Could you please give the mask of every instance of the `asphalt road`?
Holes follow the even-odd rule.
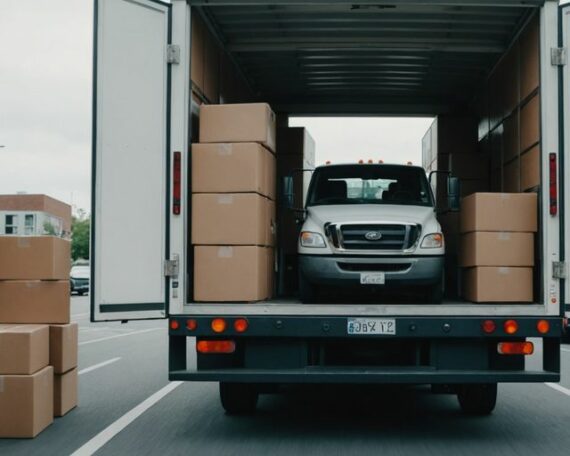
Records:
[[[339,388],[296,390],[284,395],[261,396],[257,414],[249,417],[228,417],[219,405],[217,383],[168,383],[166,322],[161,321],[89,324],[88,298],[73,298],[72,302],[73,320],[80,324],[80,405],[66,416],[58,419],[34,440],[0,440],[0,455],[65,455],[80,450],[80,454],[89,454],[95,450],[101,455],[150,454],[170,455],[189,454],[211,455],[256,454],[364,455],[368,454],[397,455],[564,455],[570,454],[570,346],[565,346],[562,356],[563,380],[561,384],[565,389],[558,390],[544,384],[505,384],[499,386],[499,401],[495,413],[489,417],[468,417],[461,414],[454,396],[434,395],[424,388],[387,389]]]

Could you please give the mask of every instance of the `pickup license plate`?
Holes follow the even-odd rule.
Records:
[[[385,283],[385,274],[383,273],[361,273],[360,276],[360,283],[363,285],[384,285]]]
[[[379,319],[357,318],[348,318],[347,333],[350,335],[396,335],[396,323],[395,319]]]

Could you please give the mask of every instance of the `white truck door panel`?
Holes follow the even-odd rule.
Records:
[[[570,220],[568,214],[570,214],[570,196],[569,192],[570,186],[570,82],[570,71],[569,64],[567,61],[562,68],[562,81],[563,113],[561,126],[563,135],[564,143],[562,159],[562,164],[563,168],[559,174],[562,181],[559,191],[559,199],[562,204],[559,209],[562,213],[564,225],[561,234],[564,244],[562,247],[564,255],[564,260],[567,265],[570,258],[570,243],[567,241],[570,236]],[[565,49],[567,54],[570,47],[570,4],[566,4],[560,7],[562,41],[562,45]],[[570,317],[570,281],[568,276],[565,281],[565,290],[566,315]]]
[[[170,74],[167,61],[167,50],[170,34],[170,6],[153,0],[99,0],[95,3],[94,112],[93,152],[92,255],[92,319],[97,320],[117,320],[164,317],[167,310],[167,281],[164,274],[164,263],[168,250],[168,149]]]

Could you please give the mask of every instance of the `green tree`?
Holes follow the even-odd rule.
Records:
[[[90,216],[86,215],[84,211],[80,210],[77,215],[72,217],[72,243],[71,248],[72,260],[74,261],[78,259],[89,259],[90,233]]]

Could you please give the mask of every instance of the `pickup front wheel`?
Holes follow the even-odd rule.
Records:
[[[259,394],[253,385],[245,383],[234,383],[220,382],[219,387],[220,397],[221,403],[227,414],[232,415],[237,415],[250,414],[254,412],[256,408]]]

